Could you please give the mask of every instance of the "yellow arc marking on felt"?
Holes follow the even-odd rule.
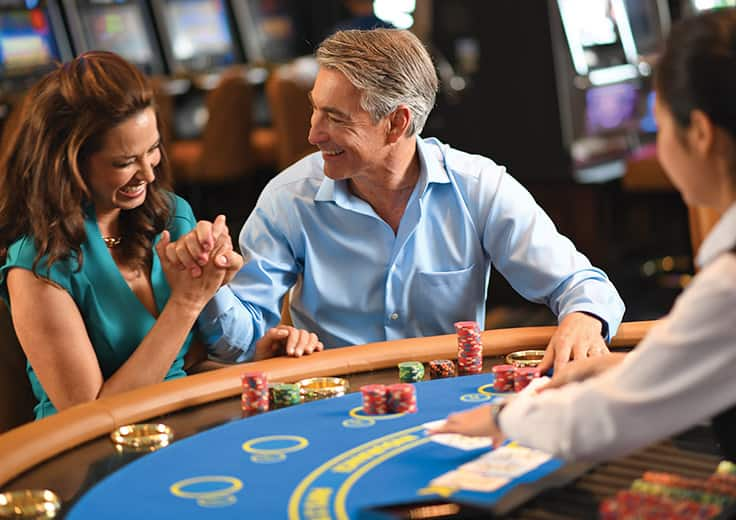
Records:
[[[306,490],[318,477],[327,471],[332,467],[358,453],[379,444],[386,442],[395,437],[401,437],[414,432],[419,431],[424,429],[423,424],[381,437],[355,447],[332,458],[315,469],[300,482],[290,497],[288,507],[288,516],[290,520],[298,520],[301,518],[299,508],[302,498]]]
[[[401,453],[431,441],[430,437],[424,437],[388,452],[374,459],[362,466],[348,477],[338,489],[335,499],[335,509],[338,520],[349,520],[346,509],[346,501],[347,495],[359,478],[376,466]]]
[[[234,494],[242,489],[243,485],[242,481],[234,477],[222,476],[200,476],[179,481],[171,485],[169,489],[172,494],[178,497],[192,499],[213,499],[223,497]],[[230,487],[225,488],[221,490],[198,492],[191,492],[183,490],[184,487],[196,484],[209,483],[215,482],[229,483]]]
[[[309,444],[308,440],[300,436],[284,435],[275,435],[271,436],[266,436],[248,440],[241,446],[244,452],[261,455],[282,454],[294,452],[306,448]],[[271,442],[274,441],[295,441],[295,445],[283,448],[267,449],[257,448],[253,445],[260,443]]]
[[[358,406],[350,410],[349,415],[356,419],[368,419],[376,421],[381,420],[388,420],[398,418],[407,414],[404,412],[391,414],[377,415],[373,415],[361,414],[362,406]]]

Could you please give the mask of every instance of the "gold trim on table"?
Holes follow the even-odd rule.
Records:
[[[349,385],[346,379],[335,377],[317,377],[300,380],[298,383],[300,387],[300,392],[304,401],[310,401],[327,398],[342,396],[347,392]]]
[[[55,493],[49,490],[41,489],[36,489],[32,490],[22,490],[6,492],[0,494],[0,518],[52,518],[56,517],[61,507],[61,500]]]
[[[113,431],[109,436],[118,449],[148,450],[152,451],[167,446],[173,439],[174,434],[172,429],[168,426],[164,424],[145,423],[141,424],[134,424],[122,426]]]
[[[506,356],[506,363],[518,367],[535,367],[539,365],[544,357],[545,351],[543,350],[523,350],[510,353]]]

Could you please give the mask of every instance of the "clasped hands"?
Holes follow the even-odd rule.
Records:
[[[210,264],[223,271],[222,285],[229,283],[243,266],[244,261],[241,255],[233,251],[231,239],[224,215],[218,215],[213,222],[200,220],[194,229],[177,240],[166,245],[164,253],[168,261],[181,270],[188,270],[193,279],[202,276],[205,268]],[[283,354],[296,357],[323,350],[323,345],[314,333],[286,325],[281,324],[266,331],[265,335],[256,342],[256,349],[253,360],[255,361]]]

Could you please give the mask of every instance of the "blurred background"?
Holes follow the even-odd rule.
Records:
[[[663,39],[674,21],[699,11],[736,5],[736,0],[382,0],[0,0],[0,122],[3,138],[13,131],[19,105],[28,87],[58,63],[89,49],[106,49],[121,54],[153,79],[162,120],[164,143],[173,168],[176,191],[190,201],[199,219],[226,213],[235,240],[266,182],[289,164],[314,150],[306,140],[311,109],[306,96],[317,72],[311,54],[322,39],[339,28],[399,27],[414,31],[432,52],[441,80],[441,92],[422,135],[435,136],[462,150],[485,155],[506,166],[529,190],[558,226],[592,262],[606,270],[627,303],[626,320],[652,319],[664,315],[693,272],[692,258],[715,216],[699,208],[687,208],[660,169],[656,157],[651,77]],[[487,328],[555,323],[548,310],[526,303],[496,274],[491,281]]]

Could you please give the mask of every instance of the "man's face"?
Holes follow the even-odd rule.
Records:
[[[332,69],[320,68],[313,88],[309,96],[313,109],[308,141],[320,149],[324,162],[324,174],[334,180],[348,179],[366,175],[370,176],[380,171],[389,148],[387,141],[388,123],[386,118],[374,124],[370,115],[360,105],[360,91],[340,72]]]

